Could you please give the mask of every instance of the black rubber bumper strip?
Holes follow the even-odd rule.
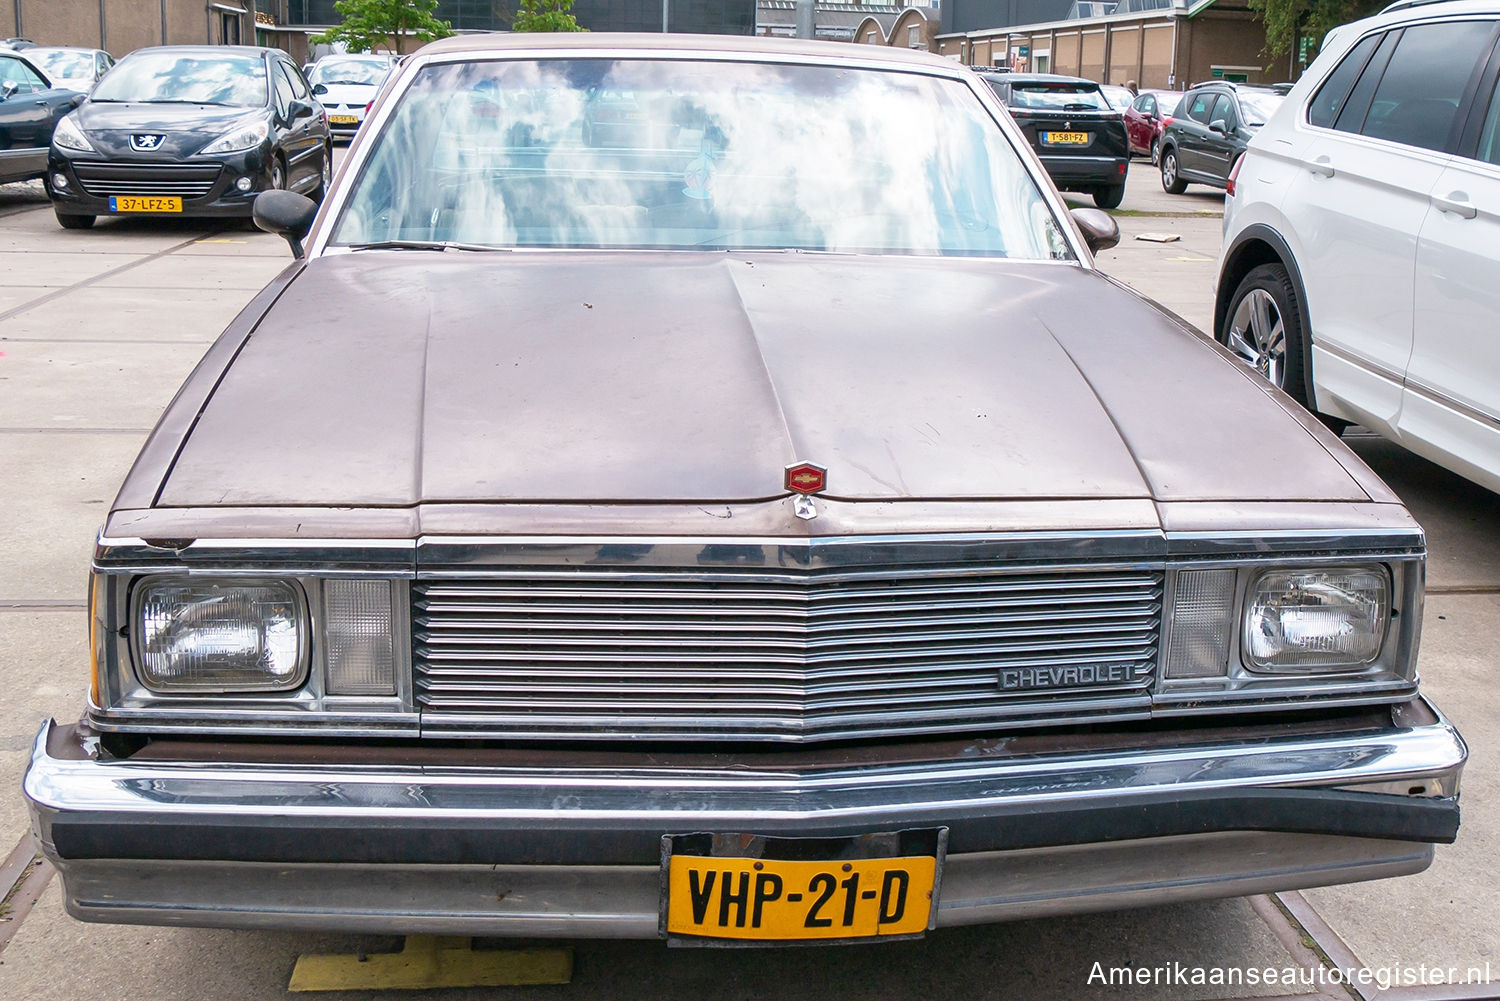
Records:
[[[667,829],[649,815],[602,829],[596,823],[568,823],[565,811],[546,821],[497,821],[492,819],[310,818],[199,815],[61,814],[53,817],[50,834],[62,859],[186,860],[285,863],[618,865],[659,863],[661,835],[703,831],[787,837],[848,837],[877,831],[924,827],[948,827],[950,854],[1061,846],[1232,831],[1251,831],[1360,837],[1424,843],[1451,843],[1456,837],[1460,813],[1457,800],[1318,789],[1250,789],[1170,796],[1122,797],[1113,802],[1011,807],[999,802],[971,812],[913,810],[879,821],[852,826],[846,819],[799,818],[795,824],[769,824],[752,830],[711,825],[684,830]]]

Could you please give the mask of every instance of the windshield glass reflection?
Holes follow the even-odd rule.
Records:
[[[749,248],[1053,258],[1070,256],[1061,232],[1031,178],[987,111],[963,83],[923,75],[830,67],[719,62],[581,59],[450,64],[427,67],[406,91],[357,181],[332,236],[335,245],[429,241],[512,247]]]
[[[133,53],[119,62],[96,87],[91,96],[93,101],[157,103],[185,103],[253,107],[266,105],[268,96],[265,63],[259,56],[232,55],[216,56],[188,56],[164,51]]]

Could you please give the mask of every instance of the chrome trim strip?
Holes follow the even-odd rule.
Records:
[[[1500,417],[1477,409],[1453,398],[1420,381],[1408,377],[1405,382],[1406,389],[1462,416],[1489,426],[1495,430],[1500,430]]]
[[[1404,383],[1404,375],[1353,353],[1347,349],[1329,344],[1325,341],[1319,340],[1314,336],[1312,347],[1332,355],[1369,373],[1399,386]]]

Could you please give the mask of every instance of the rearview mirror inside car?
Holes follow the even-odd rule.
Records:
[[[295,258],[300,259],[305,256],[302,241],[309,231],[317,212],[318,205],[306,196],[286,190],[268,190],[257,195],[252,207],[252,217],[256,226],[262,230],[282,236],[288,243]]]

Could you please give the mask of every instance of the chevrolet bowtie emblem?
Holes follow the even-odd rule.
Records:
[[[800,462],[785,467],[784,487],[788,490],[799,494],[808,495],[823,491],[827,484],[827,468],[812,463]]]

